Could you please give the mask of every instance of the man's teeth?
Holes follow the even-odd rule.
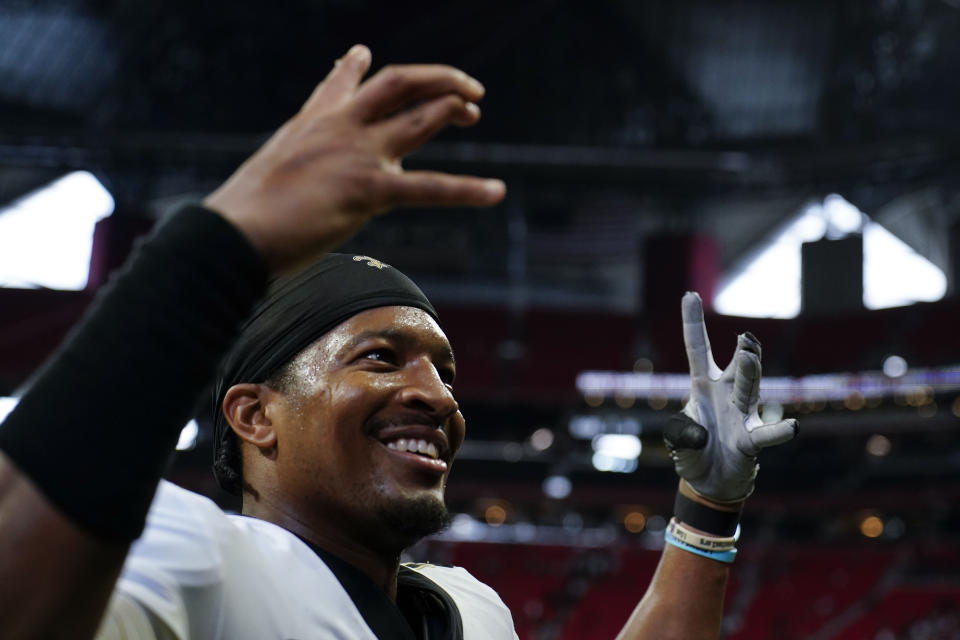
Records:
[[[391,449],[421,454],[433,459],[438,459],[438,449],[434,444],[422,439],[407,439],[401,438],[394,441],[389,442],[386,446]]]

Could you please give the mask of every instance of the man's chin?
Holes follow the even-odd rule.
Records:
[[[428,495],[393,501],[379,510],[379,521],[399,538],[406,541],[405,546],[411,545],[424,537],[442,531],[450,525],[450,516],[445,504],[441,499]]]

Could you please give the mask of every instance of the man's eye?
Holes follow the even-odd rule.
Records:
[[[362,353],[361,359],[393,363],[394,360],[393,353],[387,349],[377,349]]]
[[[442,382],[448,385],[453,385],[455,378],[455,371],[451,369],[442,368],[438,369],[438,374]]]

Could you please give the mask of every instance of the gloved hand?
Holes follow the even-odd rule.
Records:
[[[718,503],[740,502],[752,493],[758,468],[757,455],[761,449],[791,440],[797,434],[798,424],[793,418],[772,424],[764,424],[758,414],[761,348],[756,338],[747,332],[739,336],[734,358],[722,372],[714,361],[704,322],[701,300],[697,293],[689,292],[682,299],[683,334],[691,372],[691,391],[689,400],[679,414],[669,420],[664,432],[664,438],[678,473],[698,495]]]

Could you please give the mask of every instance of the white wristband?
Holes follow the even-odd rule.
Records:
[[[734,549],[739,537],[740,531],[739,524],[733,537],[718,537],[700,533],[688,528],[674,517],[670,521],[668,525],[668,530],[673,537],[682,542],[688,545],[705,551],[716,552],[728,551]]]

